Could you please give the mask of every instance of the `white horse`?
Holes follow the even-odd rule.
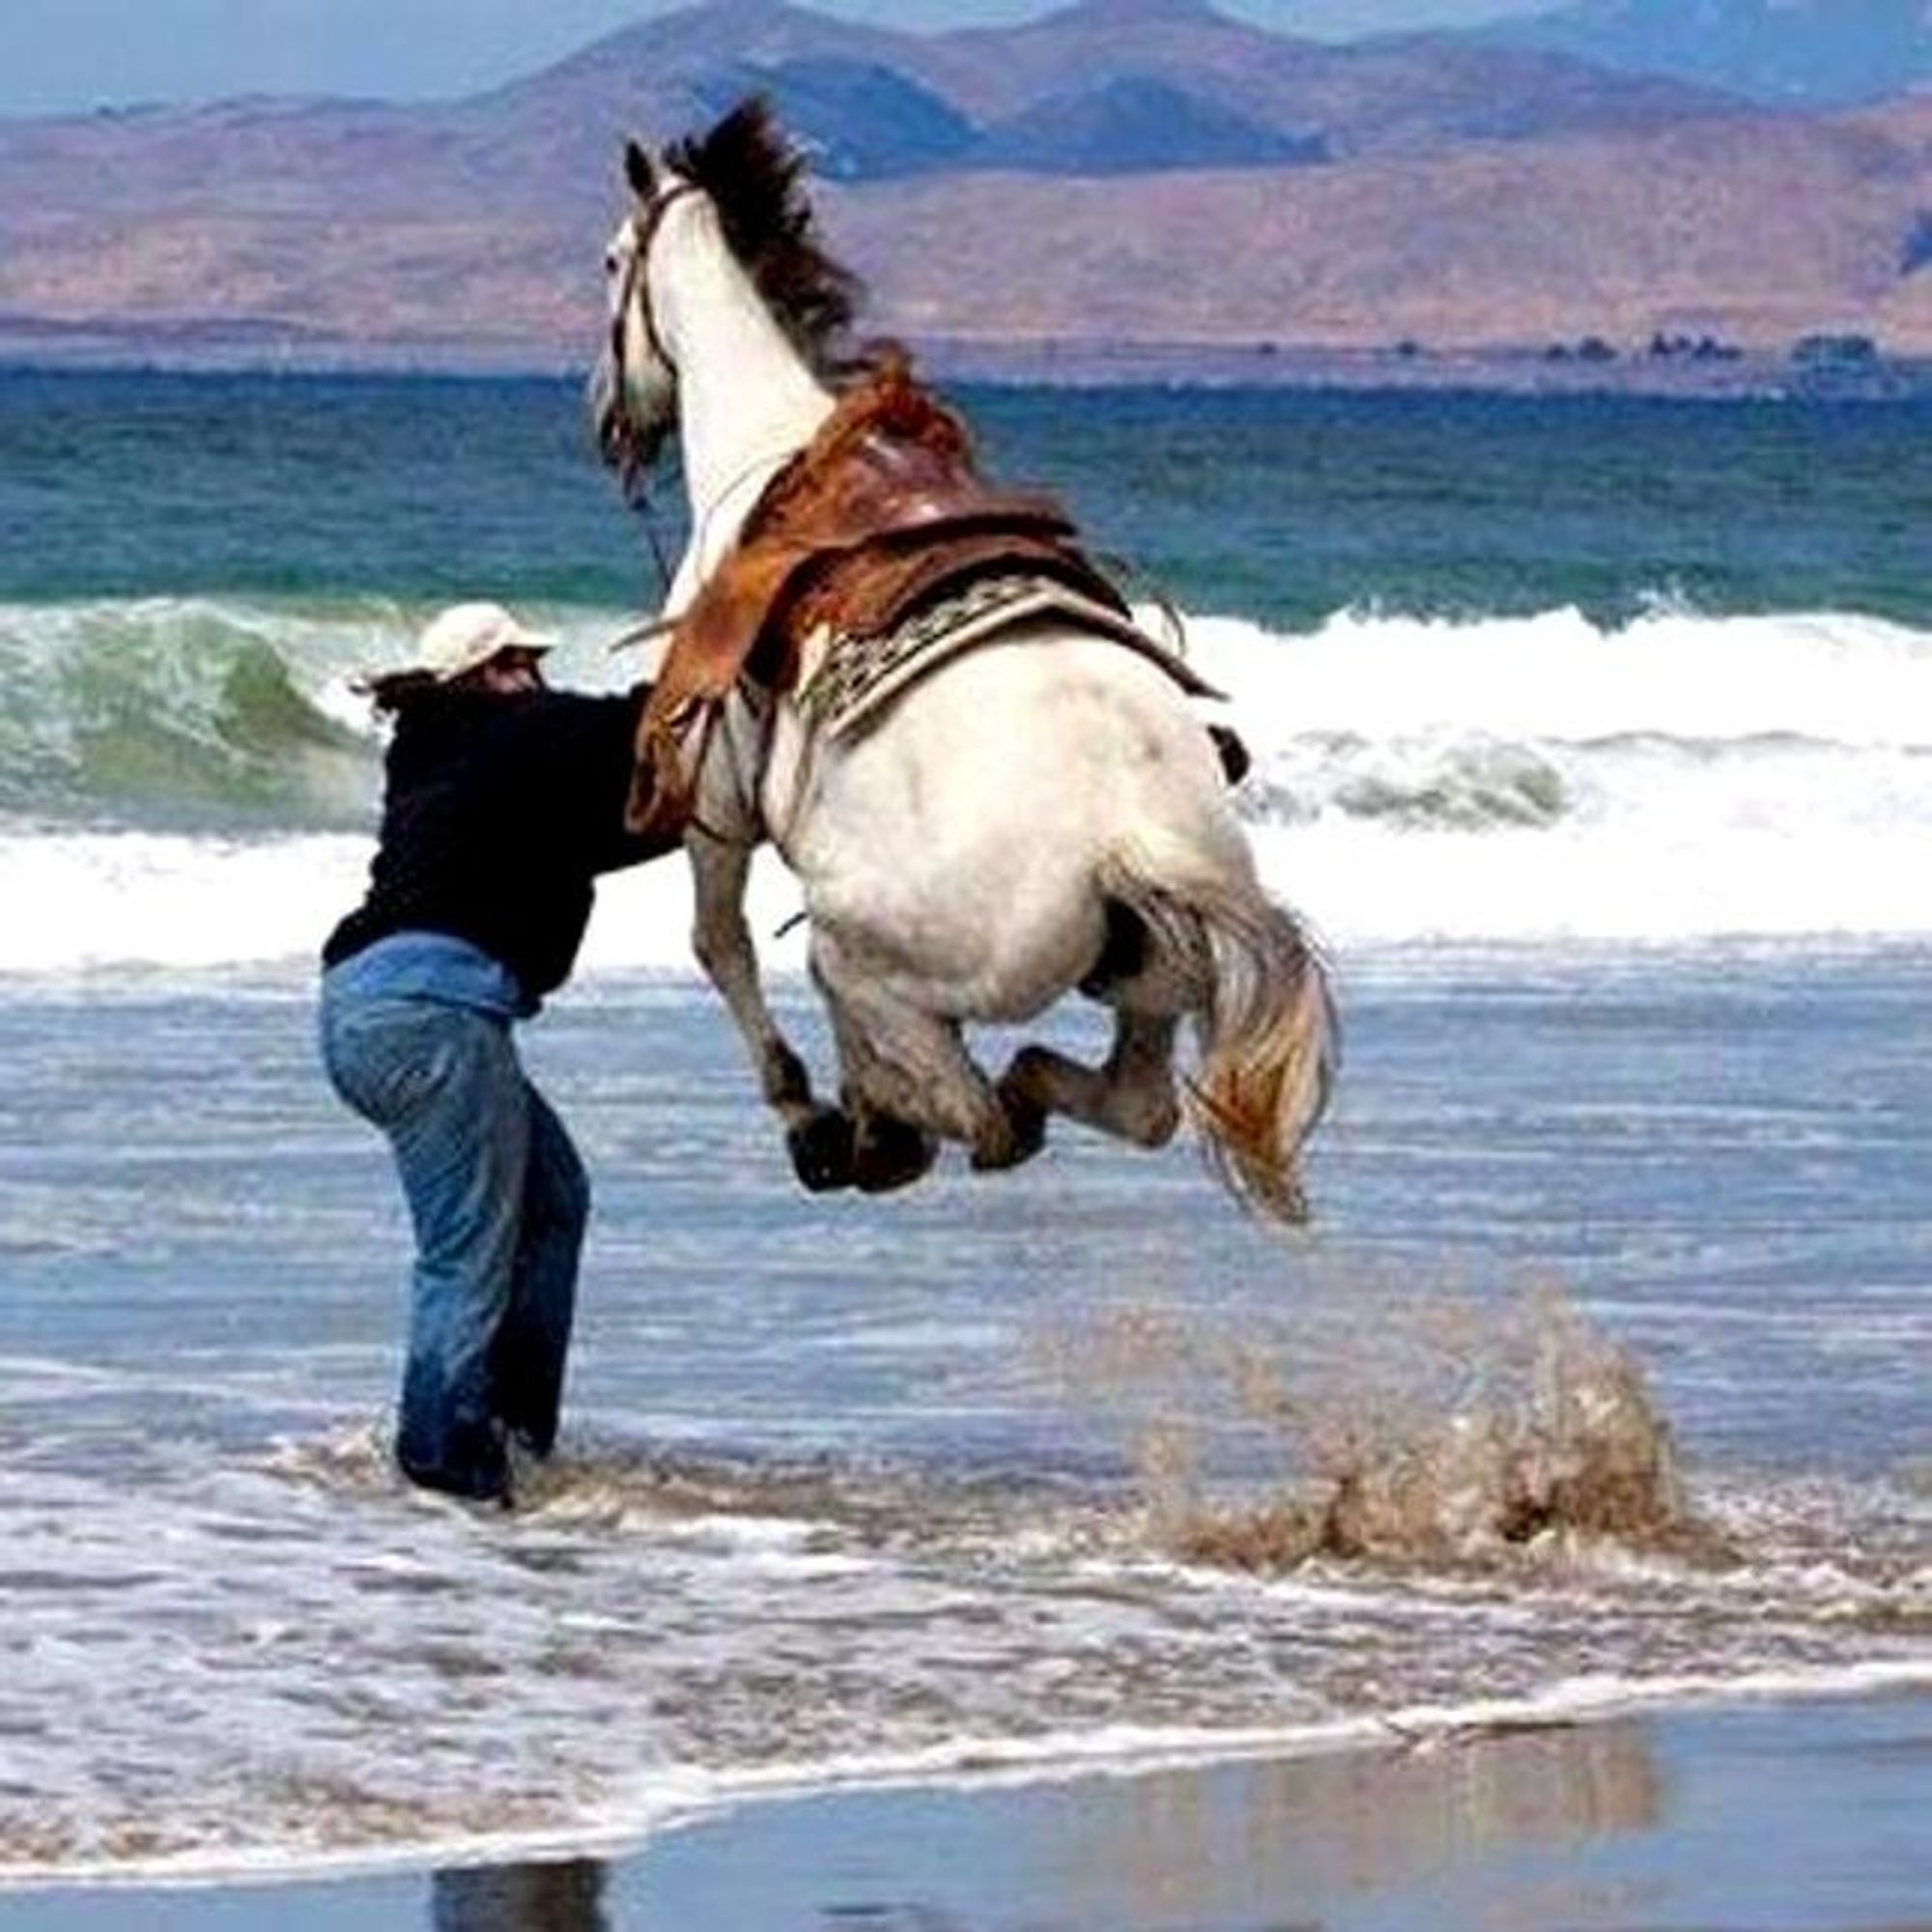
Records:
[[[1147,656],[1093,630],[1052,618],[1007,631],[918,678],[862,735],[820,741],[793,697],[741,680],[705,743],[686,845],[696,889],[695,952],[734,1015],[807,1186],[895,1187],[926,1171],[943,1138],[964,1143],[977,1169],[1009,1167],[1037,1151],[1054,1112],[1151,1149],[1170,1139],[1186,1106],[1221,1177],[1240,1199],[1284,1221],[1305,1216],[1296,1152],[1324,1105],[1336,1054],[1322,964],[1293,916],[1264,894],[1212,742],[1177,683]],[[633,143],[625,159],[637,205],[609,246],[610,335],[590,388],[601,448],[620,468],[647,467],[673,427],[680,436],[692,535],[665,606],[674,619],[727,556],[764,490],[833,412],[839,343],[857,284],[817,248],[793,155],[759,101],[653,158]],[[841,1074],[841,1106],[823,1106],[767,1008],[742,902],[753,847],[770,839],[798,880],[810,924],[809,968],[829,1010]],[[1076,987],[1113,1009],[1116,1034],[1104,1064],[1092,1067],[1037,1043],[1022,1048],[995,1082],[970,1057],[962,1026],[1030,1021]],[[1199,1067],[1178,1092],[1173,1053],[1181,1019],[1194,1023]]]

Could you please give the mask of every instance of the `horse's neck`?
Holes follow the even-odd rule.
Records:
[[[692,196],[672,213],[660,258],[665,266],[653,278],[652,298],[667,348],[679,373],[681,438],[693,539],[672,592],[673,607],[694,592],[730,548],[768,478],[811,437],[833,409],[833,399],[786,338],[723,240],[715,211],[702,196]]]

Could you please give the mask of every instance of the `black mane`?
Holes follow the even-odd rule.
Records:
[[[804,192],[805,158],[781,133],[767,99],[753,95],[707,132],[674,141],[664,153],[667,166],[704,190],[717,208],[726,242],[791,342],[822,377],[850,375],[856,363],[844,341],[863,293],[861,279],[827,255],[818,244],[812,212]]]

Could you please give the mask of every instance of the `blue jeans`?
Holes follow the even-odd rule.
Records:
[[[469,1496],[507,1496],[506,1437],[512,1433],[540,1455],[554,1441],[588,1197],[585,1172],[561,1122],[522,1071],[508,1021],[471,1009],[421,999],[331,993],[325,984],[321,1020],[323,1060],[337,1094],[389,1140],[412,1221],[417,1253],[396,1450],[404,1473],[416,1483]]]

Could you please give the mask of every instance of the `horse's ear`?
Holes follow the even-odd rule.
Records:
[[[648,203],[654,198],[657,186],[656,172],[648,154],[639,142],[632,139],[627,141],[625,151],[625,172],[630,185],[639,200]]]

